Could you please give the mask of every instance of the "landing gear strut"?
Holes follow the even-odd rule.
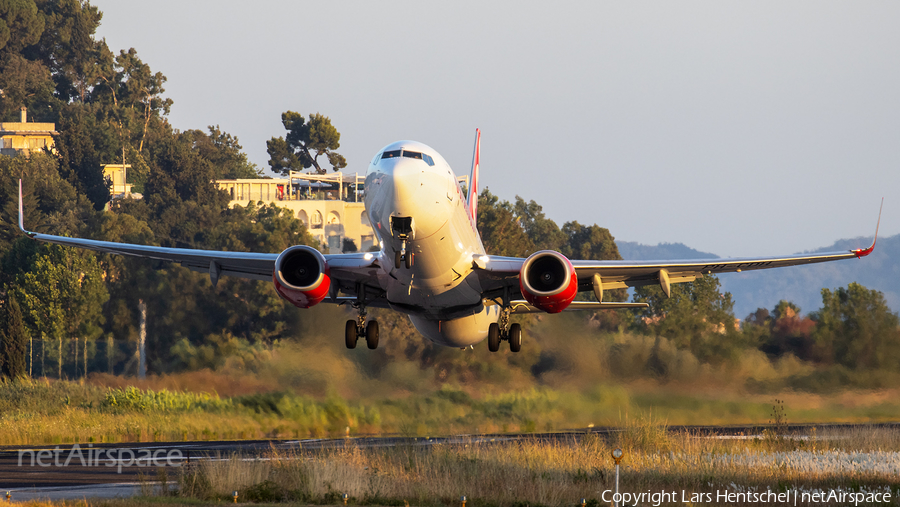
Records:
[[[401,250],[396,251],[394,259],[395,268],[398,269],[403,265],[408,269],[412,268],[414,261],[414,256],[413,252],[407,250],[406,246],[406,240],[403,240],[401,244]]]
[[[499,322],[490,324],[488,332],[488,348],[490,352],[496,352],[499,350],[501,341],[508,341],[511,352],[520,352],[522,344],[522,333],[520,324],[517,323],[509,324],[509,318],[511,311],[510,307],[506,307],[501,310]]]
[[[379,341],[379,328],[376,320],[372,320],[366,321],[367,314],[366,309],[363,303],[354,304],[358,311],[358,315],[357,320],[348,320],[345,325],[345,343],[348,349],[355,349],[359,337],[364,337],[368,348],[373,350],[378,348]],[[360,294],[364,297],[364,288],[360,288]]]
[[[405,265],[406,269],[412,268],[414,256],[412,252],[407,250],[407,243],[412,232],[412,217],[391,217],[391,227],[395,238],[401,241],[400,249],[395,252],[394,263],[396,269],[400,269],[401,265]]]

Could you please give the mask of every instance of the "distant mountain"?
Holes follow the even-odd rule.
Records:
[[[616,243],[621,257],[626,260],[648,260],[671,259],[700,259],[719,258],[714,254],[699,251],[691,248],[681,243],[661,243],[655,246],[645,245],[635,242],[616,241]]]
[[[821,308],[821,289],[845,287],[852,282],[857,282],[870,289],[882,291],[889,306],[894,311],[900,310],[900,234],[886,238],[879,238],[874,252],[861,260],[853,259],[812,265],[719,275],[723,290],[731,292],[735,303],[734,312],[736,317],[743,318],[758,308],[773,309],[781,298],[796,303],[805,314]],[[624,259],[641,260],[705,258],[717,257],[712,254],[697,251],[681,244],[663,244],[651,246],[628,242],[619,242],[619,251]],[[818,249],[813,252],[846,251],[871,244],[872,237],[839,240],[832,245]]]

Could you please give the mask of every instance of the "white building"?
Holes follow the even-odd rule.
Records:
[[[288,178],[272,179],[251,179],[217,180],[217,187],[231,193],[231,206],[237,205],[246,206],[251,202],[263,202],[291,210],[293,216],[303,222],[311,234],[324,246],[325,253],[342,253],[344,238],[352,240],[359,251],[366,251],[376,246],[376,240],[363,204],[362,193],[364,177],[356,175],[348,176],[341,173],[330,175],[314,175],[292,172]]]

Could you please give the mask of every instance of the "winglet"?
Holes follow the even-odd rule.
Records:
[[[33,234],[25,229],[24,226],[23,197],[22,199],[22,180],[19,178],[18,213],[19,211],[18,223],[20,230],[28,236],[32,236]]]
[[[467,211],[473,225],[476,224],[478,193],[478,179],[480,164],[480,129],[476,129],[476,137],[473,156],[472,168],[469,179],[469,186],[467,200]]]
[[[866,249],[861,249],[851,250],[852,254],[853,253],[859,258],[869,255],[874,249],[877,239],[878,230],[880,225],[880,220],[883,207],[883,202],[884,198],[882,198],[881,206],[880,206],[878,222],[877,222],[875,234],[872,245]]]

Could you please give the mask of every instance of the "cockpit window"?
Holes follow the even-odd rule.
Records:
[[[380,159],[385,159],[401,157],[422,160],[426,162],[430,166],[435,166],[434,161],[432,157],[424,153],[404,150],[395,150],[391,151],[386,151],[381,155]]]

